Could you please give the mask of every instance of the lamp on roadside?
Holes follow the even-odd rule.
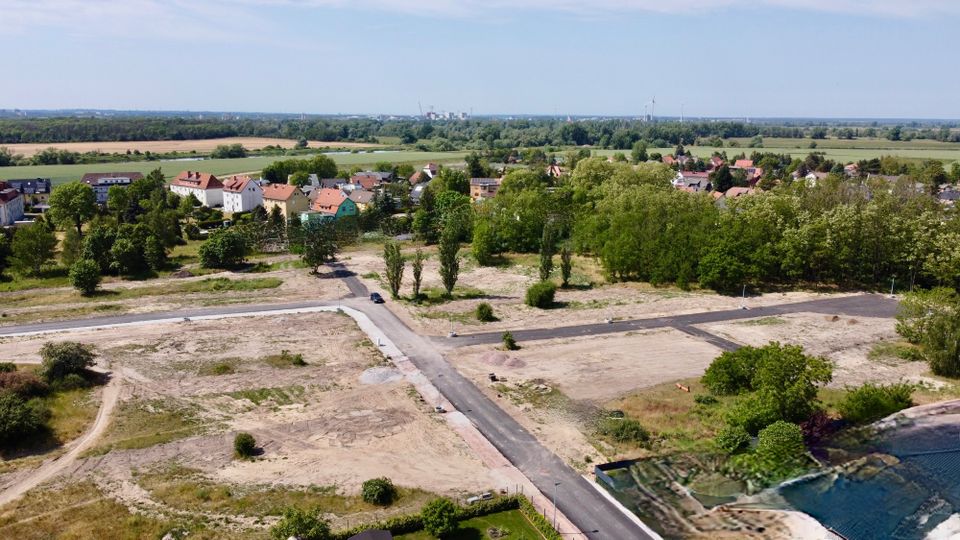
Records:
[[[554,505],[553,514],[553,527],[556,531],[557,525],[557,503],[556,505],[558,486],[561,486],[561,482],[555,482],[554,484],[553,507]]]

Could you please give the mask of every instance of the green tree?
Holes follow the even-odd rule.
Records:
[[[288,182],[289,184],[301,187],[309,183],[309,173],[305,171],[297,171],[290,175]]]
[[[245,260],[248,248],[247,239],[235,229],[225,229],[214,234],[200,246],[199,255],[201,265],[206,268],[226,268],[239,265]]]
[[[737,425],[732,425],[724,428],[717,433],[715,440],[718,447],[729,454],[733,454],[747,447],[750,442],[750,436],[744,427]]]
[[[488,165],[479,154],[475,152],[472,152],[465,157],[467,169],[466,170],[467,175],[471,178],[482,178],[490,176],[490,170]]]
[[[960,310],[954,309],[934,314],[930,317],[924,329],[921,344],[922,351],[930,366],[932,372],[937,375],[954,378],[960,378]]]
[[[252,434],[241,432],[236,435],[234,439],[234,451],[236,456],[244,459],[252,457],[256,451],[256,441]]]
[[[40,274],[43,265],[52,260],[57,241],[53,233],[40,223],[35,223],[30,225],[16,228],[11,245],[12,254],[9,259],[12,269],[19,274],[36,276]]]
[[[710,174],[709,178],[715,191],[724,192],[735,186],[735,181],[731,172],[727,165],[723,165],[714,172]]]
[[[149,268],[155,272],[158,272],[166,266],[167,260],[167,256],[166,249],[158,237],[151,235],[147,237],[144,247],[144,258]]]
[[[479,265],[484,266],[489,266],[493,264],[494,260],[494,256],[497,251],[497,241],[496,230],[491,218],[487,216],[478,216],[474,222],[471,249],[472,254]]]
[[[469,195],[470,187],[470,179],[464,171],[448,168],[443,168],[431,182],[430,187],[438,195],[446,191],[453,191],[465,195]]]
[[[5,232],[0,232],[0,274],[2,274],[8,265],[8,259],[11,253],[10,240]]]
[[[303,245],[303,252],[300,259],[315,272],[319,266],[333,260],[340,250],[334,222],[312,220],[302,225]]]
[[[447,296],[451,295],[458,279],[460,266],[459,247],[459,241],[455,233],[446,231],[441,235],[438,252],[440,267],[439,271]]]
[[[770,468],[780,468],[785,464],[796,463],[803,460],[806,449],[804,444],[802,430],[798,425],[783,421],[777,421],[760,431],[756,451],[757,458],[770,465]]]
[[[385,477],[381,477],[364,481],[362,485],[361,495],[363,500],[368,503],[380,506],[386,506],[390,504],[397,498],[398,494],[397,490],[390,479]]]
[[[478,304],[475,310],[475,316],[478,321],[485,322],[492,322],[497,320],[492,307],[489,303],[483,302]]]
[[[96,356],[91,346],[77,342],[66,341],[62,342],[47,342],[41,347],[40,352],[42,363],[39,373],[46,381],[51,382],[59,381],[70,375],[83,375],[89,367],[94,365]]]
[[[540,281],[546,281],[549,279],[553,269],[553,258],[556,248],[556,242],[554,230],[554,226],[548,221],[543,229],[540,247],[539,274]]]
[[[102,226],[94,225],[83,240],[83,246],[81,254],[81,258],[96,262],[99,268],[100,273],[104,274],[111,271],[111,261],[112,263],[111,251],[113,244],[116,239],[117,233],[115,229]]]
[[[896,330],[898,334],[911,343],[918,344],[922,342],[933,319],[947,313],[957,310],[960,306],[960,297],[955,290],[947,288],[936,288],[929,290],[920,290],[906,294],[898,304]]]
[[[85,259],[80,259],[71,266],[69,274],[72,286],[85,296],[89,296],[93,294],[99,286],[101,279],[98,266],[96,262]]]
[[[73,226],[82,238],[82,225],[95,215],[97,206],[94,191],[89,185],[79,182],[71,182],[57,187],[52,191],[49,200],[50,207],[47,214],[54,223],[62,227]]]
[[[66,267],[70,267],[81,257],[83,245],[83,240],[74,229],[70,228],[65,231],[63,239],[60,246],[60,258],[61,264]]]
[[[631,153],[631,157],[634,164],[648,161],[647,145],[644,141],[638,141],[633,144]]]
[[[573,262],[573,253],[569,246],[565,245],[560,248],[560,260],[561,262],[560,266],[562,283],[561,287],[565,288],[569,287],[569,282],[572,274]]]
[[[26,401],[15,393],[2,390],[0,394],[0,446],[8,446],[22,443],[24,438],[33,435],[42,429],[49,416],[49,412],[38,398]]]
[[[456,505],[449,498],[439,498],[431,501],[424,506],[421,512],[424,528],[430,535],[441,538],[454,532],[458,526],[457,515],[458,511]]]
[[[398,298],[405,267],[405,261],[401,252],[399,244],[395,242],[387,242],[384,246],[384,251],[383,256],[385,267],[385,273],[392,298]]]
[[[418,248],[415,253],[412,263],[413,285],[413,296],[414,300],[418,300],[420,296],[420,292],[422,281],[423,265],[425,260],[425,256],[420,248]]]
[[[293,507],[285,510],[279,522],[271,528],[270,533],[273,540],[288,540],[293,537],[299,540],[329,540],[331,536],[329,525],[321,516],[319,509],[311,511],[306,511]]]
[[[109,188],[107,196],[107,208],[112,215],[116,216],[119,222],[123,222],[125,213],[130,205],[130,199],[128,187],[118,185],[114,185]]]

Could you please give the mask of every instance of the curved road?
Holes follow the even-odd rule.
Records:
[[[368,291],[357,278],[341,266],[334,265],[335,275],[345,280],[354,298],[342,302],[364,312],[407,356],[459,411],[469,418],[485,437],[515,466],[520,470],[548,497],[554,493],[555,484],[559,482],[557,506],[589,538],[619,540],[630,540],[655,538],[549,450],[446,361],[431,339],[416,334],[387,308],[371,304],[364,298]],[[857,295],[845,297],[770,306],[748,310],[730,310],[602,324],[515,331],[514,336],[521,340],[529,340],[604,334],[647,328],[672,327],[705,339],[723,349],[735,348],[737,345],[695,328],[697,324],[800,312],[812,312],[855,316],[890,317],[895,313],[897,301],[878,295]],[[61,321],[0,328],[0,336],[118,325],[173,321],[187,317],[268,314],[337,305],[341,302],[315,301],[286,304],[229,306],[161,313],[123,315],[71,321]],[[456,346],[499,342],[501,333],[481,333],[455,338]]]

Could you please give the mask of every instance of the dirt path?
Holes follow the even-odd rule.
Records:
[[[103,389],[101,405],[93,424],[85,434],[69,444],[70,448],[66,453],[55,459],[44,464],[24,478],[7,487],[0,495],[0,507],[19,498],[28,491],[44,482],[53,478],[73,465],[81,454],[93,445],[105,430],[119,397],[121,384],[121,378],[118,373],[113,373],[109,382]]]

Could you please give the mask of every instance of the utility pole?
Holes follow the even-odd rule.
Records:
[[[557,503],[556,505],[558,486],[562,483],[558,482],[554,482],[554,486],[553,507],[554,505],[553,514],[553,527],[555,531],[557,528]]]

